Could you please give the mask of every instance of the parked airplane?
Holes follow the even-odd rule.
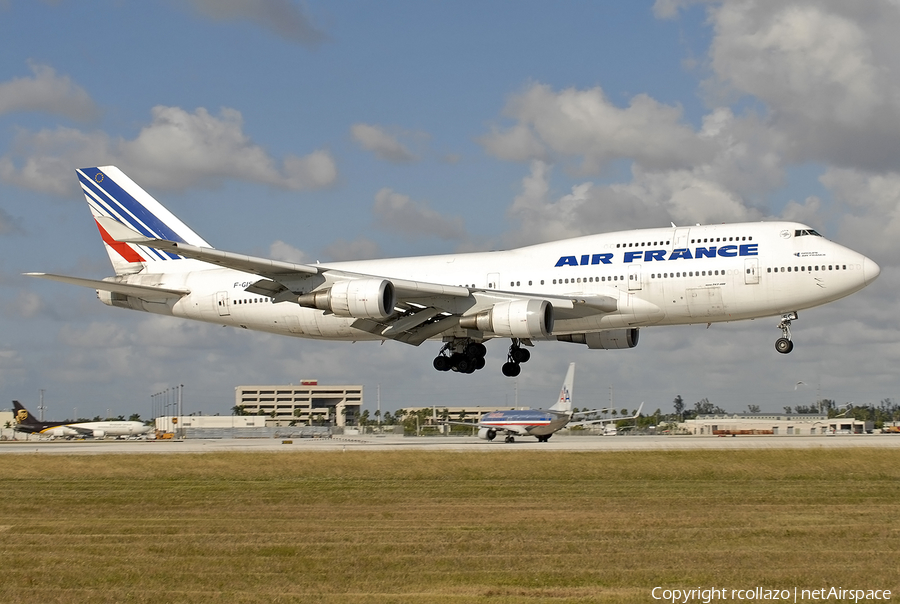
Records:
[[[780,316],[777,352],[788,353],[794,348],[790,328],[801,310],[825,304],[862,289],[880,275],[879,265],[859,253],[828,240],[807,225],[791,222],[765,222],[654,228],[593,235],[502,251],[317,264],[297,264],[216,250],[114,166],[78,169],[76,173],[117,275],[101,280],[37,273],[30,275],[93,288],[106,305],[300,337],[343,340],[393,340],[417,346],[432,338],[444,343],[433,364],[436,370],[470,373],[485,366],[486,342],[500,337],[512,340],[502,374],[516,377],[535,342],[549,340],[582,344],[591,349],[622,349],[637,346],[640,327],[721,322]]]
[[[40,434],[52,437],[91,436],[95,438],[103,438],[107,436],[134,436],[148,433],[152,428],[138,421],[121,421],[71,422],[44,422],[37,419],[18,401],[13,400],[14,427],[15,431]]]
[[[630,416],[622,416],[610,418],[595,419],[569,423],[568,427],[595,425],[600,424],[603,436],[614,436],[618,434],[618,429],[617,424],[622,421],[636,419],[640,416],[644,403],[642,402],[637,410]],[[592,415],[597,412],[589,411],[576,414],[574,415]],[[603,412],[607,410],[599,410]]]

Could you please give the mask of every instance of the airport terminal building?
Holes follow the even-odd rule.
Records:
[[[266,425],[272,427],[299,425],[357,426],[363,403],[363,385],[320,385],[317,380],[302,380],[299,385],[243,385],[235,387],[235,408],[240,409],[243,415],[263,416],[267,418]]]
[[[726,413],[724,414],[704,414],[681,423],[680,427],[690,434],[723,436],[738,435],[788,435],[792,436],[805,435],[853,434],[862,434],[873,433],[874,422],[845,417],[828,418],[827,414],[766,414]]]

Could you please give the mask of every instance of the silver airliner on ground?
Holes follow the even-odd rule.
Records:
[[[594,416],[604,410],[593,410],[573,413],[573,403],[575,363],[570,363],[557,402],[547,410],[518,409],[493,411],[483,415],[477,423],[456,421],[449,421],[448,424],[470,426],[478,429],[478,437],[492,442],[499,434],[505,434],[505,443],[514,443],[516,436],[534,436],[541,442],[547,442],[554,433],[566,427],[613,424],[617,421],[637,418],[644,404],[630,417],[596,419],[573,421],[580,417]],[[611,431],[605,431],[604,434],[615,434],[615,428]]]
[[[790,328],[799,311],[831,302],[862,289],[877,277],[881,268],[866,256],[828,240],[807,225],[790,222],[764,222],[656,228],[598,234],[502,251],[317,264],[297,264],[216,250],[114,166],[78,169],[77,174],[116,274],[102,281],[34,272],[30,275],[93,288],[107,305],[299,337],[339,340],[393,340],[417,346],[432,338],[444,342],[432,366],[441,371],[472,372],[485,366],[486,342],[503,337],[511,340],[503,375],[516,376],[531,354],[527,348],[541,341],[575,342],[596,350],[636,347],[640,328],[649,326],[721,322],[780,316],[777,352],[788,353],[794,348]]]

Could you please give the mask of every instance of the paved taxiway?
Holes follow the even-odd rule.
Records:
[[[152,441],[131,441],[115,440],[93,441],[0,441],[0,454],[58,454],[155,453],[168,454],[231,451],[343,451],[416,450],[434,450],[478,452],[527,450],[582,451],[717,450],[766,449],[853,448],[900,448],[900,435],[837,435],[833,436],[749,436],[727,437],[692,436],[606,436],[556,437],[544,444],[529,438],[520,438],[514,443],[506,444],[501,439],[491,442],[483,441],[473,437],[377,437],[373,436],[339,437],[328,439],[199,439]]]

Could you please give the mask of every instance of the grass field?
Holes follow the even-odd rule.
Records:
[[[229,453],[192,455],[4,456],[0,502],[0,602],[215,602],[416,603],[653,602],[651,588],[812,589],[827,587],[890,589],[900,595],[900,453],[891,450],[587,453],[526,451],[475,453],[409,451],[366,453]]]

